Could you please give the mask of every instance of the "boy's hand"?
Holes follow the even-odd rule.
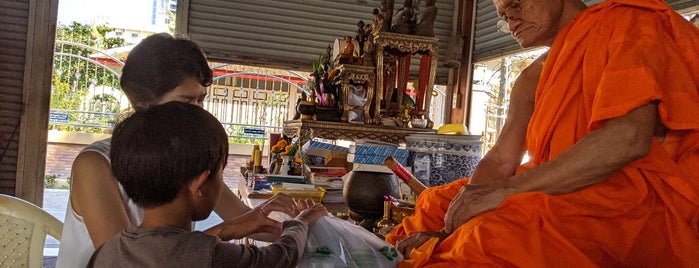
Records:
[[[264,209],[253,209],[242,215],[217,225],[203,232],[212,235],[217,236],[223,240],[226,241],[234,239],[239,239],[254,233],[270,233],[278,237],[281,233],[282,223],[267,217],[268,212]]]
[[[310,226],[312,226],[320,217],[328,215],[328,212],[325,207],[321,204],[315,204],[305,209],[300,212],[296,219],[303,221],[304,221]]]

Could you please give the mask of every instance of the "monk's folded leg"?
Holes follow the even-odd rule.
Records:
[[[575,244],[571,243],[557,228],[551,225],[551,221],[548,216],[538,210],[544,204],[537,202],[528,207],[533,209],[526,211],[518,206],[501,207],[494,211],[484,213],[470,220],[445,239],[432,252],[425,252],[430,256],[412,256],[422,262],[424,267],[481,267],[562,267],[573,265],[572,267],[599,267],[586,254],[580,251]]]
[[[396,226],[386,237],[386,241],[394,245],[397,241],[405,238],[416,232],[431,231],[440,231],[444,226],[444,217],[451,201],[463,186],[468,183],[468,179],[464,178],[442,186],[431,187],[421,193],[416,204],[415,214],[404,218],[400,225]]]
[[[699,262],[699,255],[691,254],[699,251],[699,237],[691,224],[692,220],[691,203],[674,199],[669,206],[669,198],[662,197],[653,190],[638,192],[631,191],[629,187],[615,187],[610,183],[591,187],[577,194],[552,196],[541,193],[525,193],[510,197],[497,210],[481,214],[464,224],[432,250],[412,257],[428,267],[464,266],[473,267],[591,267],[690,267]],[[597,202],[586,200],[583,195],[600,197],[621,196],[630,202],[612,202],[606,205],[604,200]],[[614,188],[628,190],[614,192]]]

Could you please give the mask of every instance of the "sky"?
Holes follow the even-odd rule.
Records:
[[[120,28],[141,29],[146,29],[151,26],[152,0],[59,0],[58,18],[59,24],[66,24],[75,21],[86,24],[96,23],[97,24],[105,24],[106,21],[110,27]]]

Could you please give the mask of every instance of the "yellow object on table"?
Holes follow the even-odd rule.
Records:
[[[261,150],[255,150],[254,153],[253,158],[254,166],[261,166],[262,152]]]
[[[276,184],[272,185],[273,192],[274,194],[283,193],[288,195],[296,199],[311,199],[317,203],[321,203],[326,192],[322,187],[316,186],[309,184],[285,183],[280,184]]]
[[[467,127],[463,124],[446,124],[438,128],[437,133],[438,134],[442,134],[461,135],[470,135],[470,133]]]

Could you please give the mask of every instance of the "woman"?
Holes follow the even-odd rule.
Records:
[[[109,156],[110,138],[90,144],[78,155],[73,163],[71,178],[71,190],[57,263],[57,267],[85,267],[94,250],[127,226],[140,224],[143,218],[143,210],[132,202],[112,174]],[[147,37],[131,51],[122,72],[121,83],[122,89],[129,99],[134,109],[139,110],[172,101],[179,101],[201,106],[207,94],[206,87],[212,83],[212,72],[199,46],[191,40],[173,37],[165,32]],[[241,202],[228,188],[225,188],[215,208],[216,213],[226,222],[254,227],[245,229],[255,230],[255,239],[271,241],[279,237],[281,229],[280,223],[266,217],[261,220],[251,216],[253,211]],[[292,199],[285,195],[277,195],[256,208],[267,215],[272,211],[278,211],[294,216],[297,212]]]

